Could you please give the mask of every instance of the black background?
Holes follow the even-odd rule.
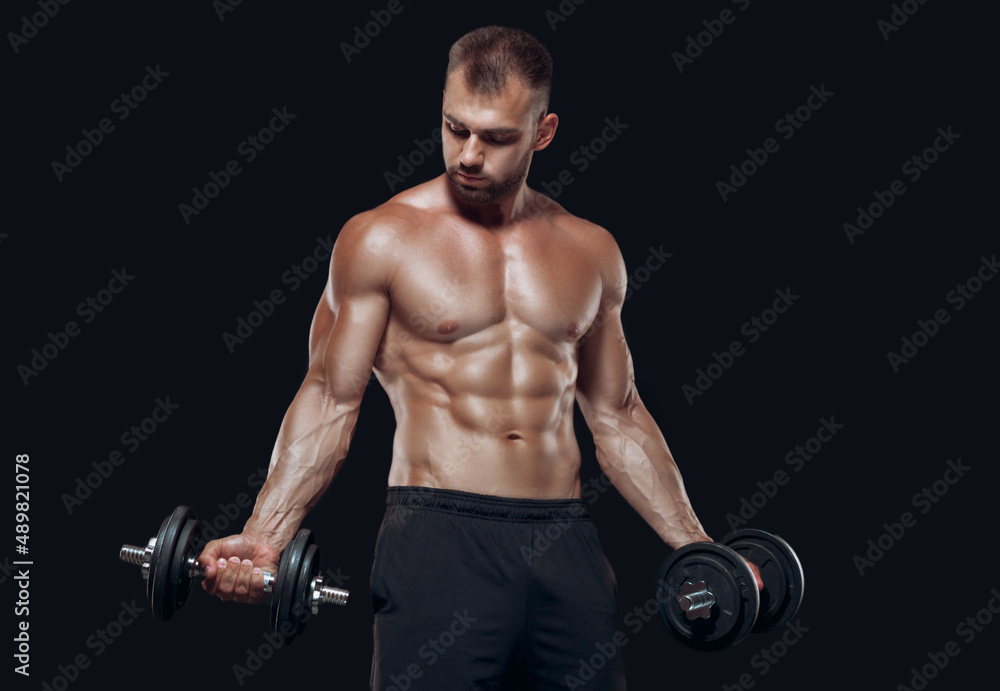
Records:
[[[5,41],[7,176],[0,262],[6,311],[3,457],[31,454],[30,680],[5,669],[23,687],[59,681],[60,667],[87,656],[72,688],[239,686],[234,668],[264,643],[266,609],[224,604],[196,593],[176,619],[161,625],[145,612],[100,653],[87,642],[144,591],[137,571],[115,557],[122,542],[143,543],[177,503],[192,504],[203,518],[218,517],[266,464],[282,417],[305,372],[308,325],[324,283],[324,266],[294,292],[280,278],[350,217],[391,196],[384,175],[437,127],[447,47],[467,30],[492,23],[523,27],[546,43],[556,63],[551,109],[562,118],[554,144],[534,158],[528,181],[536,189],[568,168],[575,179],[557,198],[571,211],[611,230],[637,283],[623,314],[640,393],[668,440],[700,518],[714,537],[729,532],[726,517],[780,469],[791,477],[748,524],[778,533],[795,545],[809,576],[799,624],[808,630],[764,675],[757,654],[781,639],[780,632],[751,637],[735,649],[711,656],[683,649],[655,619],[634,632],[624,617],[651,597],[655,570],[669,550],[613,490],[589,506],[617,575],[630,689],[721,688],[747,673],[757,688],[895,688],[951,640],[962,649],[929,687],[962,688],[996,681],[989,661],[1000,627],[993,622],[967,644],[955,626],[987,605],[1000,580],[990,536],[995,454],[996,322],[1000,283],[989,282],[959,311],[945,297],[999,250],[989,196],[997,184],[986,38],[992,18],[958,4],[927,2],[886,40],[876,23],[894,13],[889,3],[751,3],[745,11],[723,0],[652,9],[637,2],[585,2],[553,26],[554,0],[525,9],[487,9],[477,4],[410,2],[348,63],[339,47],[385,3],[243,3],[221,17],[208,0],[185,4],[69,3],[16,52]],[[367,391],[347,464],[307,522],[323,544],[325,566],[347,577],[353,596],[345,610],[325,611],[294,646],[281,649],[241,684],[254,689],[284,682],[354,689],[368,687],[372,619],[367,585],[391,452],[392,410],[376,382]],[[177,209],[231,158],[283,106],[297,117],[202,212],[185,223]],[[950,126],[960,137],[853,245],[842,227],[902,174],[900,167]],[[724,203],[715,185],[770,136],[781,148]],[[952,319],[896,373],[886,355],[942,307]],[[276,287],[288,298],[232,353],[221,338]],[[107,116],[116,128],[60,183],[51,165]],[[82,332],[26,385],[17,369],[72,319]],[[736,19],[680,73],[671,55],[728,7]],[[747,350],[691,405],[681,391],[735,339]],[[917,521],[862,577],[853,560],[907,510]],[[783,458],[831,416],[844,428],[798,473]],[[75,310],[123,267],[136,279],[87,325]],[[788,141],[775,134],[775,121],[804,104],[812,86],[834,93]],[[787,288],[800,297],[754,344],[740,328]],[[924,516],[910,498],[943,477],[949,458],[972,467]],[[0,571],[3,656],[13,668],[16,587],[7,569]],[[180,407],[133,453],[120,436],[151,414],[158,396]],[[157,65],[169,75],[122,121],[110,104]],[[629,125],[583,172],[570,159],[601,132],[606,116]],[[115,449],[126,458],[81,504],[67,506],[66,498]],[[15,560],[13,476],[2,473],[8,530],[0,555]],[[20,0],[4,5],[0,28],[15,32],[39,6]],[[584,483],[599,476],[589,432],[578,414]],[[406,180],[407,186],[442,172],[439,149]],[[637,269],[660,247],[673,256],[648,277]]]

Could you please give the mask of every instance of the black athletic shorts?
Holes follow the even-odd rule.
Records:
[[[560,690],[582,687],[590,691],[618,691],[626,689],[615,598],[618,584],[581,499],[547,500],[519,499],[419,487],[389,487],[386,513],[377,539],[370,586],[374,613],[374,652],[370,685],[373,691]]]

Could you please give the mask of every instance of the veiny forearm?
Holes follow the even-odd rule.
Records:
[[[313,507],[328,487],[345,459],[358,416],[360,398],[346,402],[335,401],[322,381],[308,378],[295,397],[283,420],[271,458],[268,476],[258,496],[253,513],[244,528],[244,533],[255,534],[280,552],[294,536],[305,516]]]
[[[619,492],[665,542],[675,549],[691,542],[710,540],[691,506],[681,476],[662,434],[642,402],[635,396],[626,406],[614,411],[590,410],[589,415],[599,464]]]

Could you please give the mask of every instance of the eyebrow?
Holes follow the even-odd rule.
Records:
[[[521,128],[489,128],[482,131],[487,134],[512,134],[521,132]],[[445,119],[460,127],[470,130],[473,129],[456,118],[445,112],[443,114]]]

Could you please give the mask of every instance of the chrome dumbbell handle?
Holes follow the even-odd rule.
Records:
[[[198,561],[196,557],[193,556],[188,559],[188,568],[190,577],[195,578],[204,578],[204,570]],[[266,570],[262,572],[264,583],[264,592],[268,593],[272,592],[273,584],[275,576]]]
[[[349,595],[349,591],[331,586],[323,585],[323,576],[316,576],[310,584],[312,610],[314,614],[320,604],[329,604],[346,605]],[[120,559],[124,562],[142,567],[144,579],[148,579],[150,556],[157,541],[152,537],[145,548],[133,545],[123,545],[120,552]],[[192,556],[188,560],[188,568],[189,576],[193,578],[204,578],[204,571],[196,557]],[[264,593],[271,593],[276,576],[266,570],[262,573],[264,580]]]
[[[143,569],[143,576],[148,579],[149,559],[156,542],[155,538],[151,538],[149,542],[145,548],[126,544],[122,546],[120,553],[120,559],[127,563],[139,566]],[[188,558],[188,573],[191,578],[204,578],[204,570],[195,556]],[[266,570],[262,574],[264,579],[264,592],[271,593],[275,576]]]

